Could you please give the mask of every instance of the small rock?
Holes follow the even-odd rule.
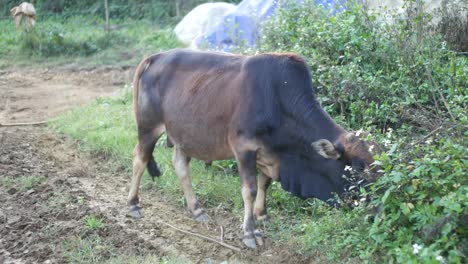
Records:
[[[19,216],[12,216],[14,217],[10,217],[7,222],[8,225],[12,225],[18,222],[19,220],[20,222],[21,217]]]
[[[6,222],[7,220],[7,218],[5,214],[1,209],[0,211],[0,224],[2,224]]]
[[[33,189],[31,189],[26,192],[27,195],[31,195],[31,194],[35,193],[35,190]]]
[[[8,194],[12,195],[16,193],[18,191],[13,187],[8,190],[7,191]]]
[[[72,184],[80,182],[78,181],[80,180],[76,177],[70,177],[66,180],[68,180],[68,182],[72,183]]]

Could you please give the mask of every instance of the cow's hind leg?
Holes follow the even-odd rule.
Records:
[[[140,209],[139,202],[139,189],[141,178],[143,174],[146,167],[148,168],[148,171],[152,177],[158,176],[162,175],[153,157],[153,151],[157,140],[161,135],[164,131],[164,127],[162,125],[152,130],[145,131],[141,130],[138,131],[139,136],[138,139],[138,143],[135,147],[134,151],[133,166],[133,174],[131,182],[130,189],[128,197],[128,204],[130,207],[129,211],[129,215],[136,218],[141,218],[142,216]]]
[[[195,220],[202,222],[208,222],[208,217],[202,208],[200,207],[196,197],[193,191],[191,179],[190,174],[190,170],[189,165],[190,159],[176,144],[173,159],[173,163],[176,173],[180,180],[184,194],[188,207],[192,213]]]

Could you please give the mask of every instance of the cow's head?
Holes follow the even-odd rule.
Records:
[[[10,15],[13,17],[17,15],[18,11],[17,12],[18,8],[16,5],[15,8],[14,6],[11,10],[10,8]]]
[[[369,168],[372,163],[374,162],[373,155],[380,153],[380,148],[374,143],[362,140],[361,137],[363,133],[359,131],[355,133],[343,133],[334,143],[326,139],[321,139],[312,143],[313,147],[318,154],[327,159],[342,160],[347,165],[352,167],[352,169],[358,172],[362,172],[365,168]],[[373,172],[376,172],[378,168],[376,166],[372,167]]]

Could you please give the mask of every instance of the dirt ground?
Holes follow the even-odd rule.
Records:
[[[268,239],[265,246],[255,251],[244,248],[241,242],[241,219],[219,207],[207,209],[211,219],[206,225],[193,221],[187,210],[165,196],[157,188],[142,193],[144,219],[136,220],[126,217],[126,198],[130,175],[112,164],[104,157],[97,154],[93,156],[78,151],[78,143],[57,134],[45,126],[0,126],[0,263],[54,263],[99,261],[113,259],[123,256],[151,256],[177,258],[183,262],[204,263],[309,263],[314,261],[295,253],[287,246],[278,244]],[[69,69],[41,70],[12,69],[0,72],[0,124],[43,121],[73,107],[90,101],[99,96],[110,96],[129,82],[133,73],[129,70],[103,69],[79,71]],[[178,228],[211,237],[219,240],[222,232],[224,242],[242,249],[240,253],[215,243],[173,229],[162,223],[168,223]],[[103,220],[104,227],[93,229],[84,223],[91,215]],[[89,246],[86,242],[99,241]],[[92,251],[85,254],[88,247]],[[82,258],[90,255],[94,258]]]

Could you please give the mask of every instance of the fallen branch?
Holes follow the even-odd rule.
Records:
[[[5,126],[3,127],[12,126],[30,126],[46,124],[48,122],[46,121],[42,121],[38,122],[32,122],[16,123],[0,123],[0,127]]]
[[[220,237],[220,241],[224,241],[224,230],[223,226],[220,226],[220,233],[221,231]]]
[[[170,227],[180,232],[198,237],[212,242],[217,243],[227,248],[240,252],[241,250],[240,248],[233,246],[209,237],[196,233],[191,232],[189,231],[183,230],[163,221],[159,220],[157,222]]]
[[[426,69],[427,75],[428,77],[430,82],[429,82],[432,87],[433,90],[437,90],[441,98],[443,103],[447,110],[453,122],[456,122],[456,120],[453,114],[452,113],[451,109],[446,100],[443,94],[440,90],[438,86],[437,86],[433,77],[431,71],[427,66]],[[437,100],[436,103],[437,105]]]

